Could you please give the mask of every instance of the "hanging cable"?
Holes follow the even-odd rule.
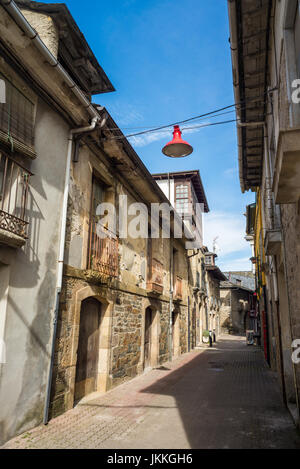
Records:
[[[216,110],[212,111],[196,116],[183,120],[175,122],[171,124],[161,126],[153,128],[149,128],[140,132],[130,134],[125,136],[121,135],[110,137],[110,139],[126,139],[164,130],[168,129],[176,125],[181,125],[192,121],[199,120],[209,117],[212,118],[249,108],[249,104],[245,105],[241,102],[240,103],[234,104],[220,108]],[[200,125],[199,127],[207,127],[211,126],[216,125],[226,124],[230,122],[236,122],[237,120],[236,118],[235,120],[219,122],[217,123],[210,123],[206,125]],[[263,104],[267,101],[261,101],[261,98],[248,99],[248,103],[261,102],[259,103]],[[265,92],[264,95],[268,94],[278,88],[274,88]],[[107,129],[108,130],[115,131],[120,131],[120,129],[116,127],[117,128]],[[183,130],[191,129],[192,127],[188,128],[184,128]],[[231,111],[227,111],[232,108],[236,108]],[[221,112],[226,111],[228,112]]]

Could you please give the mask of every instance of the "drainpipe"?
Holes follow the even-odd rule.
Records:
[[[15,21],[22,30],[26,36],[32,40],[36,47],[43,56],[46,62],[54,68],[56,68],[61,77],[80,102],[83,107],[85,107],[91,118],[98,117],[98,114],[91,103],[86,97],[70,76],[46,46],[36,31],[32,28],[30,24],[23,15],[14,0],[0,0],[0,3]]]
[[[54,360],[57,328],[59,309],[60,297],[62,288],[65,244],[66,233],[67,215],[68,201],[70,181],[70,175],[73,144],[73,137],[77,134],[84,134],[92,132],[95,129],[100,117],[94,117],[90,125],[85,127],[70,130],[67,156],[67,160],[65,177],[61,224],[60,235],[60,239],[57,276],[55,307],[53,329],[51,345],[51,353],[46,392],[46,399],[45,403],[43,423],[47,425],[49,418],[49,406],[50,402]],[[103,127],[105,120],[101,124]]]
[[[173,246],[171,238],[170,240],[170,290],[169,311],[169,361],[172,361],[173,357],[172,348],[173,350],[173,333],[172,329],[173,325],[173,262],[174,264],[173,255]]]

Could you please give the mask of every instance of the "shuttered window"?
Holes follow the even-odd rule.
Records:
[[[0,131],[3,133],[2,138],[6,139],[11,145],[13,148],[15,140],[28,147],[33,148],[34,144],[34,103],[26,96],[12,83],[2,75],[0,73],[0,79],[4,80],[6,85],[6,102],[1,104],[0,105]]]
[[[246,231],[247,235],[253,235],[255,231],[256,215],[256,204],[252,204],[248,206],[247,207],[246,215],[247,221]]]

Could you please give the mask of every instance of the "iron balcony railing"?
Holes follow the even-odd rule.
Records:
[[[99,272],[104,275],[111,277],[117,277],[119,270],[119,248],[118,250],[119,242],[117,236],[106,228],[100,225],[100,223],[94,222],[91,225],[88,264],[88,268],[93,271]]]
[[[27,229],[28,225],[27,216],[27,207],[29,188],[29,180],[32,174],[18,163],[5,154],[0,152],[0,229],[7,231],[23,238],[27,240]]]

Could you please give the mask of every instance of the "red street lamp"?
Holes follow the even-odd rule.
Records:
[[[162,151],[166,156],[174,158],[180,158],[188,156],[192,153],[193,153],[193,147],[181,138],[182,134],[179,125],[174,126],[173,140],[166,145],[163,149]]]

